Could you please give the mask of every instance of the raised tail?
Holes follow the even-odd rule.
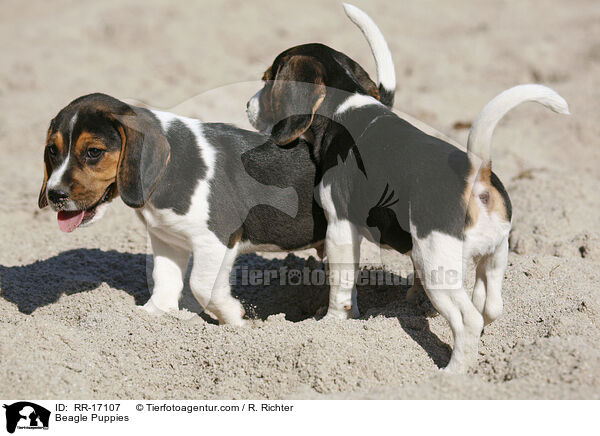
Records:
[[[547,107],[555,112],[565,114],[570,114],[567,103],[561,96],[551,89],[545,86],[536,84],[527,84],[523,85],[519,85],[504,91],[491,100],[482,110],[470,129],[467,145],[467,150],[470,156],[474,155],[481,159],[484,166],[491,164],[491,140],[497,123],[512,109],[522,103],[530,101],[537,102]]]
[[[396,84],[395,69],[390,51],[383,35],[373,20],[364,12],[358,8],[352,5],[344,3],[343,6],[346,14],[354,24],[356,24],[364,35],[371,49],[376,62],[377,78],[377,82],[379,89],[381,103],[391,108],[393,106]]]

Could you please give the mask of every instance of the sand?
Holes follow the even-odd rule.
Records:
[[[186,286],[181,312],[156,319],[135,307],[149,299],[149,254],[145,229],[130,210],[117,200],[104,220],[66,236],[57,227],[55,213],[37,210],[37,198],[43,173],[42,152],[48,121],[71,99],[95,90],[140,101],[185,115],[246,125],[244,103],[259,87],[255,82],[279,51],[299,43],[320,41],[348,54],[374,75],[374,64],[365,41],[336,2],[267,2],[262,0],[174,4],[153,1],[80,3],[71,1],[3,3],[0,18],[0,200],[0,398],[176,398],[183,399],[296,398],[600,398],[600,300],[598,290],[600,263],[599,125],[600,93],[600,7],[597,1],[432,2],[428,1],[357,2],[380,26],[389,43],[397,70],[396,108],[417,118],[464,145],[468,126],[486,102],[502,90],[519,83],[538,82],[551,86],[568,100],[573,116],[560,116],[532,104],[519,107],[500,124],[493,145],[494,168],[504,182],[514,204],[514,226],[504,288],[505,314],[484,330],[477,366],[464,376],[442,374],[439,370],[449,359],[450,330],[441,316],[432,317],[426,301],[416,307],[405,302],[407,286],[361,286],[359,292],[360,320],[316,321],[315,315],[328,299],[325,286],[234,286],[234,292],[254,319],[246,329],[217,325],[199,310]],[[324,266],[307,251],[287,255],[255,254],[242,256],[236,266],[320,270]],[[409,261],[401,255],[364,244],[361,262],[366,269],[409,269]]]

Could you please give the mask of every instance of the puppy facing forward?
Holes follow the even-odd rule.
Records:
[[[135,107],[104,94],[92,94],[78,98],[62,109],[50,123],[44,153],[45,175],[39,198],[39,208],[49,206],[56,211],[60,230],[70,232],[99,220],[112,200],[118,196],[146,223],[154,256],[154,287],[151,298],[143,308],[157,314],[177,309],[189,256],[193,253],[194,262],[189,286],[199,303],[223,323],[242,324],[244,311],[240,303],[231,296],[229,278],[231,268],[238,254],[253,251],[287,251],[313,247],[322,247],[326,229],[323,211],[315,202],[313,193],[320,177],[307,140],[293,140],[294,150],[283,150],[266,134],[247,131],[225,124],[206,123],[168,113]],[[312,44],[313,54],[325,62],[335,58],[350,84],[349,91],[380,98],[380,88],[387,104],[391,104],[395,82],[389,80],[394,74],[389,50],[377,28],[370,27],[368,36],[376,58],[379,76],[386,76],[385,86],[378,87],[358,64],[346,56],[323,45]]]
[[[387,107],[368,95],[346,92],[350,88],[338,73],[335,63],[324,62],[310,53],[287,50],[279,55],[265,73],[265,85],[247,105],[255,110],[248,117],[256,128],[268,130],[279,145],[293,152],[295,140],[300,137],[310,138],[316,163],[323,176],[315,194],[328,219],[325,246],[329,267],[335,277],[356,278],[361,237],[411,256],[417,278],[414,287],[423,287],[433,305],[447,320],[452,330],[454,345],[447,371],[464,371],[476,361],[479,338],[484,326],[498,317],[502,310],[501,286],[507,262],[509,233],[511,225],[511,203],[503,185],[491,169],[490,143],[496,123],[512,108],[525,101],[536,101],[559,113],[568,113],[567,103],[552,90],[540,85],[521,85],[501,93],[484,108],[470,131],[466,153],[451,144],[426,134],[396,115]],[[356,287],[353,279],[331,282],[330,305],[335,302],[338,313],[354,316],[356,312]],[[476,261],[476,283],[471,298],[464,287],[465,265],[472,259]],[[346,4],[347,13],[359,17],[363,12]],[[280,99],[279,94],[295,98]]]

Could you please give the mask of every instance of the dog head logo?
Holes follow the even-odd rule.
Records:
[[[22,401],[23,402],[17,402],[10,405],[2,405],[6,410],[6,428],[9,433],[14,433],[17,428],[22,429],[47,429],[49,424],[50,414],[49,410],[34,403]]]

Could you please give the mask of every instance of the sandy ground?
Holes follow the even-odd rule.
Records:
[[[299,43],[319,41],[347,53],[374,75],[374,64],[363,36],[346,18],[339,2],[271,2],[263,1],[210,2],[83,2],[69,1],[3,2],[0,8],[0,226],[0,398],[600,398],[599,272],[600,268],[599,114],[600,108],[600,5],[596,0],[556,1],[440,2],[413,0],[356,3],[377,21],[390,44],[397,70],[396,107],[418,118],[463,144],[468,132],[459,124],[470,122],[489,99],[508,86],[535,81],[552,86],[570,102],[572,117],[559,116],[532,104],[514,110],[500,125],[493,144],[494,168],[505,183],[514,203],[514,228],[504,288],[505,313],[484,331],[478,364],[467,376],[447,376],[438,371],[449,359],[450,332],[443,318],[423,316],[425,304],[415,308],[405,303],[406,286],[362,286],[359,292],[360,320],[316,322],[314,315],[327,300],[324,286],[235,286],[234,292],[255,319],[248,328],[221,327],[200,316],[187,288],[180,313],[156,319],[135,308],[149,298],[147,268],[151,266],[144,227],[120,201],[94,226],[65,236],[58,230],[54,212],[37,210],[37,198],[42,178],[42,148],[48,123],[61,107],[79,95],[99,90],[121,98],[135,98],[186,115],[243,124],[245,100],[259,88],[238,83],[257,80],[278,52]],[[322,269],[309,252],[278,256],[256,254],[240,257],[238,267]],[[410,267],[406,258],[365,245],[362,262],[372,268]]]

